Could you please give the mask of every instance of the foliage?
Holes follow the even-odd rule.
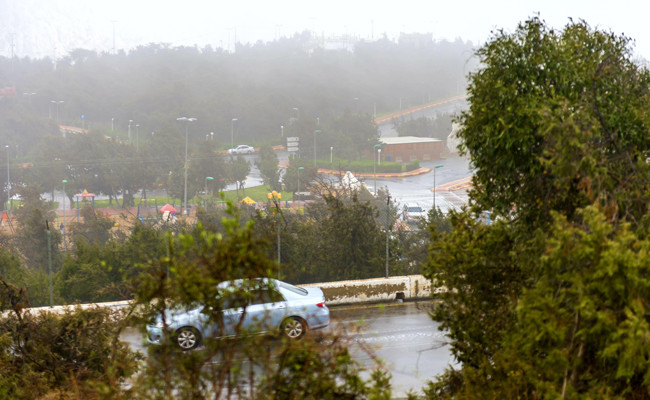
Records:
[[[305,396],[316,398],[336,398],[340,394],[361,398],[374,394],[375,398],[388,398],[390,387],[387,376],[377,372],[371,381],[365,382],[359,375],[362,370],[350,357],[346,346],[336,337],[325,337],[326,346],[309,336],[297,343],[283,339],[273,344],[268,344],[268,339],[247,335],[239,323],[236,329],[239,334],[236,342],[204,337],[200,351],[183,352],[173,344],[173,333],[167,332],[167,338],[151,350],[140,374],[134,378],[132,398],[204,398],[209,397],[290,398]],[[231,203],[228,212],[231,217],[223,218],[224,233],[211,233],[199,227],[194,234],[181,234],[175,239],[168,235],[169,255],[149,264],[138,278],[135,285],[137,306],[145,311],[140,320],[147,323],[157,316],[164,318],[168,310],[202,304],[205,321],[223,327],[224,303],[247,301],[256,290],[268,290],[268,283],[254,279],[277,274],[277,266],[267,258],[268,241],[256,234],[255,221],[240,222]],[[243,277],[242,289],[224,291],[217,283]],[[279,354],[280,362],[274,356]]]
[[[468,99],[471,107],[461,115],[462,128],[459,133],[476,169],[472,197],[483,210],[493,210],[501,215],[513,214],[533,228],[550,220],[550,211],[556,210],[570,217],[576,209],[590,204],[596,199],[617,203],[617,210],[611,211],[621,216],[631,213],[641,215],[645,213],[648,202],[647,158],[650,138],[647,134],[650,116],[646,103],[649,94],[650,74],[632,62],[627,38],[591,29],[584,23],[571,23],[561,32],[552,31],[539,19],[534,18],[520,25],[514,34],[499,33],[477,53],[484,67],[471,76]]]
[[[74,222],[70,224],[70,229],[73,240],[77,242],[82,241],[99,244],[105,244],[109,240],[111,235],[110,230],[114,225],[114,222],[109,218],[101,215],[101,212],[97,211],[91,206],[85,205],[80,211],[80,215],[83,219],[83,222]]]
[[[305,216],[285,216],[287,220],[282,237],[283,252],[282,256],[283,264],[287,263],[286,274],[293,281],[304,283],[370,278],[384,275],[385,263],[385,234],[376,222],[377,210],[367,202],[360,201],[355,195],[347,199],[326,197],[324,203],[315,203],[306,207]]]
[[[418,118],[412,118],[400,117],[393,119],[392,123],[399,136],[431,137],[436,139],[445,140],[451,131],[452,127],[452,115],[447,113],[436,115],[435,118],[422,117]]]
[[[125,345],[117,340],[119,333],[122,328],[117,315],[107,310],[74,308],[62,315],[46,312],[34,312],[23,309],[28,303],[24,289],[20,289],[0,279],[0,303],[10,303],[13,312],[0,316],[0,368],[3,372],[0,378],[0,396],[4,398],[29,399],[40,398],[55,393],[61,398],[80,399],[98,399],[101,392],[107,397],[121,390],[120,387],[135,370],[137,358]]]
[[[268,186],[270,190],[281,191],[280,178],[280,173],[278,167],[278,158],[270,145],[263,145],[259,151],[259,161],[257,162],[257,166],[260,172],[264,184]]]
[[[50,250],[52,254],[52,263],[55,270],[60,266],[59,245],[61,241],[61,235],[54,223],[55,215],[51,210],[50,204],[41,199],[41,188],[30,186],[25,186],[17,189],[23,203],[22,207],[18,208],[14,213],[18,226],[17,233],[14,239],[17,248],[29,269],[47,271]]]
[[[237,194],[238,200],[240,197],[239,190],[242,189],[243,195],[244,197],[245,193],[244,183],[251,169],[250,163],[241,155],[237,155],[237,157],[230,156],[228,167],[229,171],[229,175],[231,180],[237,183]]]
[[[648,335],[647,310],[650,299],[646,276],[649,166],[648,116],[649,72],[630,61],[629,39],[589,28],[585,22],[571,22],[561,31],[550,30],[537,17],[520,24],[515,33],[498,32],[478,53],[484,67],[471,77],[469,110],[461,115],[461,136],[476,170],[470,195],[473,208],[451,216],[452,229],[447,235],[432,234],[429,260],[425,273],[442,291],[442,301],[432,316],[450,336],[452,352],[462,366],[448,371],[425,391],[429,398],[473,399],[478,398],[649,398],[648,352],[643,344]],[[478,217],[482,211],[490,211],[494,221],[487,226]]]

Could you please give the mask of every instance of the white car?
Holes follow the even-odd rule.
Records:
[[[407,223],[415,223],[422,219],[426,218],[426,214],[423,208],[419,206],[412,206],[404,205],[403,218]]]
[[[254,147],[246,145],[238,145],[237,147],[229,149],[228,153],[233,155],[244,154],[251,154],[255,151]]]

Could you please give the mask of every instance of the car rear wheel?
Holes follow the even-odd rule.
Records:
[[[201,335],[198,330],[192,327],[182,327],[176,331],[175,340],[176,344],[180,349],[185,351],[195,349],[200,345],[201,341]]]
[[[306,333],[307,327],[305,323],[302,319],[296,317],[292,317],[285,320],[282,325],[282,333],[290,339],[297,339],[301,337]]]

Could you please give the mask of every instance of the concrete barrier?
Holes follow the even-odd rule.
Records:
[[[320,283],[305,285],[300,286],[311,286],[320,287],[323,291],[325,295],[327,304],[334,305],[373,302],[385,302],[392,301],[430,298],[432,294],[431,282],[421,275],[412,275],[410,276],[405,276],[344,281]]]
[[[394,277],[319,283],[298,285],[308,287],[320,287],[323,291],[328,305],[334,305],[381,302],[399,301],[432,298],[432,283],[422,275],[411,275]],[[129,305],[130,301],[110,302],[48,307],[31,308],[31,312],[40,312],[44,311],[60,313],[75,307],[88,308],[98,307],[116,309],[124,308]],[[2,314],[10,313],[6,311]]]

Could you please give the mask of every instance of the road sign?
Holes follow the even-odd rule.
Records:
[[[287,147],[299,147],[299,143],[297,142],[289,142],[288,144],[287,142]]]
[[[287,137],[287,141],[288,143],[291,142],[299,142],[299,137]]]
[[[299,148],[297,147],[291,147],[287,148],[287,151],[292,152],[300,151],[299,150]]]

